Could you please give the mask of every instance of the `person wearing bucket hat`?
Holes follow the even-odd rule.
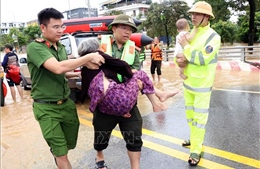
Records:
[[[143,144],[141,137],[142,135],[142,118],[136,103],[130,111],[130,117],[128,118],[121,116],[108,115],[103,113],[97,107],[93,114],[94,138],[94,148],[97,152],[96,159],[96,169],[103,169],[107,168],[104,158],[103,151],[107,148],[110,136],[112,131],[118,123],[124,139],[126,142],[126,146],[128,154],[130,161],[131,169],[140,169],[140,164],[141,148]],[[135,43],[129,39],[132,33],[137,31],[136,25],[133,19],[129,16],[125,14],[119,14],[108,27],[113,33],[113,36],[109,35],[101,35],[101,47],[105,53],[115,58],[123,60],[128,63],[132,70],[140,70],[139,56],[138,52],[135,48]],[[117,77],[120,82],[124,82],[122,76],[117,73]]]
[[[112,23],[109,24],[108,29],[111,30],[112,30],[112,26],[115,25],[127,25],[131,27],[132,29],[132,33],[136,32],[137,30],[136,24],[135,23],[133,19],[134,18],[132,18],[129,16],[125,14],[120,14],[122,15],[119,15],[114,19]]]
[[[221,42],[221,38],[210,26],[209,20],[215,18],[213,14],[211,5],[204,1],[197,1],[193,6],[188,12],[191,14],[192,22],[193,26],[197,28],[197,32],[194,38],[189,42],[187,40],[183,35],[177,40],[181,45],[183,49],[183,53],[179,53],[175,58],[177,63],[180,67],[186,66],[184,70],[184,73],[188,78],[183,81],[184,92],[185,108],[186,116],[189,128],[190,128],[190,139],[186,140],[182,143],[182,146],[190,146],[190,156],[187,162],[192,166],[196,166],[199,162],[201,157],[202,147],[204,140],[205,132],[205,128],[208,120],[210,103],[212,88],[214,80],[217,63],[218,52],[220,47]]]

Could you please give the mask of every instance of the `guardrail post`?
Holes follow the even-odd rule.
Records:
[[[241,48],[241,56],[240,60],[243,61],[245,60],[245,48]]]
[[[163,53],[165,57],[164,56],[164,61],[168,61],[168,56],[167,52],[165,48],[163,48]]]

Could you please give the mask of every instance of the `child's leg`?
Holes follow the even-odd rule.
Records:
[[[168,108],[161,103],[161,102],[167,100],[168,98],[173,96],[177,94],[178,92],[179,91],[169,92],[171,93],[164,92],[154,87],[151,81],[147,75],[144,71],[137,71],[136,73],[135,71],[134,77],[138,79],[139,80],[141,80],[143,85],[143,89],[141,90],[142,94],[146,94],[151,103],[152,103],[154,112],[158,112],[166,109]],[[159,101],[158,99],[159,97]]]
[[[146,94],[146,95],[150,101],[153,107],[153,111],[155,112],[159,112],[167,109],[167,105],[166,107],[162,102],[159,101],[155,94]]]
[[[185,80],[186,78],[187,80],[187,76],[184,75],[184,68],[186,67],[180,67],[180,77]]]
[[[174,90],[176,91],[170,92],[162,91],[156,88],[154,88],[155,94],[159,99],[162,103],[163,102],[167,100],[169,98],[175,96],[178,92],[179,94],[179,90]]]

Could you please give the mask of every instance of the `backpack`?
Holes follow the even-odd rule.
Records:
[[[20,67],[16,65],[8,65],[7,70],[7,72],[6,77],[11,79],[12,81],[16,83],[20,83],[20,78],[21,80],[20,75]]]

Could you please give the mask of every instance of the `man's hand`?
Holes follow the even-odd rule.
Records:
[[[185,67],[186,66],[188,62],[183,53],[178,53],[176,57],[176,61],[179,67]]]
[[[179,38],[178,37],[178,42],[182,47],[183,48],[188,44],[189,44],[188,40],[186,39],[185,34],[183,35]]]
[[[93,53],[85,55],[85,57],[88,57],[88,61],[82,66],[85,66],[90,69],[99,69],[99,65],[100,66],[105,63],[105,60],[104,59],[100,54],[96,53]]]

